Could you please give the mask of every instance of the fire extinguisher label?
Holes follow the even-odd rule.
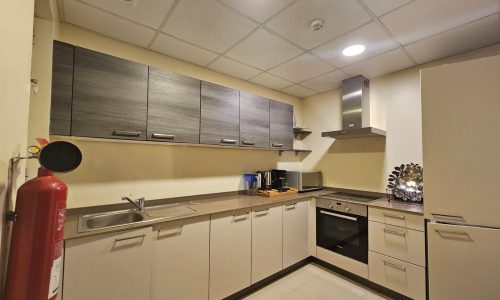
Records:
[[[53,261],[50,277],[49,290],[48,299],[52,298],[54,296],[58,293],[59,288],[60,276],[62,264],[62,256],[57,258]]]

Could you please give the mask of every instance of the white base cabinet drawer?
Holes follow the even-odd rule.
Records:
[[[276,206],[274,207],[253,209],[251,214],[252,220],[252,284],[257,282],[269,276],[282,270],[282,254],[283,246],[282,241],[283,237],[282,232],[282,224],[283,220],[282,215],[282,206]]]
[[[151,300],[177,299],[180,300],[208,300],[209,278],[209,231],[210,225],[209,216],[200,217],[184,220],[175,221],[154,226],[153,241],[152,266]]]
[[[380,254],[369,250],[369,280],[416,300],[425,299],[426,295],[425,278],[425,268]]]
[[[424,232],[414,230],[371,221],[369,221],[369,250],[384,254],[396,258],[424,267],[425,265],[425,236]]]
[[[368,216],[369,220],[396,226],[408,228],[421,231],[424,231],[424,217],[421,215],[390,210],[377,208],[373,207],[369,207]]]

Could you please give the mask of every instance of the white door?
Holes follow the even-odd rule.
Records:
[[[209,279],[209,229],[210,225],[209,216],[193,218],[185,220],[175,221],[154,226],[152,264],[151,295],[151,300],[177,299],[180,300],[195,300],[208,299]]]
[[[495,229],[465,226],[428,223],[428,258],[429,290],[430,300],[457,299],[472,299],[491,300],[500,299],[500,288],[499,284],[500,274],[500,229]]]
[[[252,284],[282,270],[282,252],[283,248],[282,239],[283,236],[282,225],[283,220],[282,215],[282,206],[263,208],[252,209]]]
[[[251,227],[250,210],[217,214],[211,216],[210,237],[210,278],[209,299],[213,300],[222,299],[244,288],[250,286],[251,282]]]
[[[152,233],[152,227],[129,230],[116,233],[111,233],[79,238],[66,241],[65,248],[63,299],[70,300],[150,300]]]
[[[425,181],[424,202],[425,218],[441,220],[454,223],[458,222],[495,227],[500,227],[500,203],[498,193],[498,183],[500,179],[500,56],[491,57],[441,66],[422,70],[421,79],[423,150],[423,160]]]
[[[301,202],[290,204],[283,205],[283,268],[288,267],[308,257],[308,201]]]

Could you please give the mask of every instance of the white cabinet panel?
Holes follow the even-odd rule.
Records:
[[[308,205],[309,201],[300,202],[291,204],[285,204],[283,207],[283,268],[288,267],[308,257]]]
[[[428,261],[429,283],[429,294],[431,300],[450,299],[500,299],[499,279],[500,275],[500,229],[495,229],[453,225],[428,223]]]
[[[277,207],[259,208],[252,211],[252,284],[282,270],[283,231],[282,224],[283,220],[282,213],[282,206],[275,206]]]
[[[189,300],[208,299],[209,281],[209,231],[210,225],[209,216],[200,217],[161,224],[154,227],[153,240],[152,268],[151,297],[152,300],[176,299],[183,300]]]
[[[210,241],[210,278],[209,299],[213,300],[224,298],[250,285],[251,283],[251,227],[250,210],[245,211],[217,214],[211,216]]]
[[[152,227],[91,236],[66,241],[65,246],[64,281],[63,294],[64,300],[150,300],[151,262],[152,240]]]

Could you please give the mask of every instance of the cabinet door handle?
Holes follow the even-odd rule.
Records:
[[[259,217],[268,215],[269,211],[269,209],[264,209],[266,210],[256,211],[255,211],[254,215],[255,217]]]
[[[384,265],[394,268],[401,271],[406,272],[406,268],[405,266],[401,266],[394,263],[390,262],[386,260],[383,261]]]
[[[130,131],[114,130],[112,134],[113,135],[117,136],[134,137],[139,137],[142,133],[138,131]]]
[[[175,135],[168,134],[154,133],[152,135],[153,138],[169,140],[173,140],[175,139]]]
[[[146,234],[141,234],[143,235],[130,236],[132,237],[117,238],[116,237],[115,242],[119,242],[127,240],[135,239],[139,238],[144,239],[142,238],[146,237]]]
[[[179,226],[170,228],[163,228],[158,230],[158,234],[160,235],[161,234],[164,236],[170,236],[180,234],[182,231],[182,225]]]
[[[231,139],[222,139],[220,142],[224,144],[236,144],[237,140]]]
[[[255,145],[255,142],[244,140],[242,142],[243,145]]]
[[[451,220],[455,220],[461,222],[465,222],[465,220],[463,216],[450,215],[442,214],[431,213],[431,215],[435,217],[437,219],[444,219],[444,221],[448,220],[448,222],[451,218]]]
[[[340,218],[345,219],[352,221],[356,221],[359,220],[355,217],[348,216],[340,214],[330,212],[322,210],[320,210],[320,213],[323,214],[332,216]]]
[[[292,210],[296,208],[296,203],[293,204],[285,205],[285,210]]]
[[[405,237],[406,235],[406,233],[401,231],[396,231],[384,228],[383,231],[386,233],[399,236]]]
[[[383,214],[385,217],[392,218],[396,219],[405,220],[405,216],[403,215],[399,215],[391,214],[383,212]]]
[[[241,215],[233,215],[234,220],[235,222],[247,220],[248,218],[248,213]]]
[[[461,231],[451,231],[445,230],[435,229],[436,233],[438,233],[442,239],[443,238],[452,239],[466,241],[471,241],[471,237],[470,236],[467,232]]]
[[[284,145],[285,144],[279,143],[272,143],[272,147],[283,147]]]

